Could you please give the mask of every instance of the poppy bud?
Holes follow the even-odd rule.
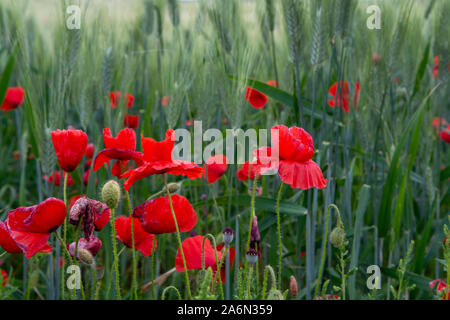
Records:
[[[121,192],[119,184],[115,181],[114,180],[110,180],[103,186],[102,191],[102,200],[108,207],[109,208],[113,209],[117,207],[121,196]]]
[[[82,262],[86,264],[91,265],[94,263],[94,258],[92,254],[87,250],[82,248],[79,248],[78,251],[78,259]]]
[[[344,243],[345,239],[345,233],[343,229],[339,226],[336,226],[332,231],[330,235],[330,242],[333,246],[337,248],[341,247]]]
[[[251,248],[250,249],[246,254],[246,258],[248,263],[252,265],[256,264],[256,263],[258,259],[258,254],[255,249]]]
[[[234,236],[234,232],[232,228],[228,227],[226,227],[222,232],[222,237],[223,241],[226,246],[229,246],[233,240]]]
[[[291,275],[290,280],[289,288],[290,294],[293,297],[297,297],[298,293],[298,285],[296,279],[293,275]]]
[[[169,183],[167,186],[167,188],[164,188],[164,191],[168,190],[170,194],[176,193],[180,188],[179,184],[177,183]]]

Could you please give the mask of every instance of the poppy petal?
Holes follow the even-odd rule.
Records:
[[[186,262],[186,266],[188,270],[198,269],[202,269],[203,241],[204,241],[204,252],[205,268],[216,266],[215,250],[213,248],[208,238],[204,240],[204,236],[195,236],[186,239],[182,243],[183,252],[185,257]],[[175,261],[176,270],[179,272],[184,272],[184,265],[181,254],[180,247],[178,250]],[[221,258],[221,253],[217,252],[219,262]]]
[[[290,160],[280,160],[279,173],[281,181],[288,184],[293,188],[297,188],[305,190],[312,188],[317,188],[322,189],[326,187],[327,179],[323,179],[323,175],[321,170],[315,162],[311,160],[303,162],[297,162]]]

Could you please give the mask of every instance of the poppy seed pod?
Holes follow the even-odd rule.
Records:
[[[168,187],[163,189],[165,190],[163,191],[167,192],[167,189],[171,195],[172,194],[176,192],[180,189],[180,185],[179,187],[178,183],[170,183],[166,186]]]
[[[87,250],[82,248],[80,248],[77,255],[79,260],[84,263],[88,265],[92,265],[94,262],[94,258],[92,254]]]
[[[232,228],[228,227],[226,227],[222,232],[222,237],[223,241],[226,246],[229,246],[233,240],[234,236],[234,232]]]
[[[345,233],[343,229],[339,226],[336,226],[332,231],[330,235],[330,242],[333,246],[337,248],[341,247],[344,243],[345,239]]]
[[[247,262],[251,265],[257,264],[256,263],[258,259],[258,254],[256,250],[251,248],[250,249],[246,254],[246,256]]]
[[[298,293],[298,285],[296,279],[293,275],[291,275],[290,280],[289,287],[290,295],[293,297],[297,297]]]
[[[110,180],[103,186],[102,191],[102,200],[108,207],[109,208],[113,209],[117,207],[121,196],[121,192],[119,184],[115,181],[114,180]]]

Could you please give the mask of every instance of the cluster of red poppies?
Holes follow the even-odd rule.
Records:
[[[333,98],[328,100],[328,105],[333,108],[336,104],[338,107],[342,106],[344,112],[348,113],[350,110],[350,87],[348,81],[339,81],[332,84],[329,89],[327,93]],[[266,105],[268,101],[268,97],[264,94],[257,90],[249,87],[247,87],[245,99],[248,101],[253,108],[260,109]],[[358,110],[357,103],[359,96],[360,86],[359,82],[355,82],[355,89],[352,102],[353,106]],[[275,80],[268,80],[267,84],[274,87],[279,86]]]

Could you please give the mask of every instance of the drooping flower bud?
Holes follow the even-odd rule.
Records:
[[[337,248],[341,247],[344,243],[345,239],[345,233],[343,229],[339,226],[336,226],[332,231],[330,235],[330,242],[333,246]]]
[[[259,258],[261,258],[260,241],[261,239],[259,230],[258,225],[257,217],[256,214],[253,218],[252,223],[250,239],[250,248],[251,248],[255,249],[257,253]]]
[[[167,185],[167,191],[166,189],[165,187],[164,190],[165,192],[169,191],[170,194],[176,193],[180,188],[179,184],[177,183],[170,183]]]
[[[92,265],[94,262],[94,258],[90,252],[88,250],[80,248],[78,252],[78,259],[82,262],[88,265]]]
[[[80,238],[78,242],[77,255],[77,259],[87,264],[93,264],[89,263],[96,256],[102,245],[102,241],[94,236],[90,236],[90,238]],[[73,242],[67,245],[70,255],[74,258],[75,252],[76,242]],[[85,252],[86,250],[89,254],[89,255]]]
[[[119,185],[116,181],[112,180],[110,180],[103,186],[102,191],[102,200],[108,207],[112,209],[117,208],[121,195],[121,190]]]
[[[297,298],[298,292],[298,285],[296,279],[293,275],[292,276],[291,274],[289,287],[290,295],[295,298],[296,296]]]
[[[223,241],[226,246],[229,246],[233,240],[234,236],[234,232],[232,228],[228,227],[226,227],[222,232],[222,237]]]
[[[255,249],[251,248],[250,248],[248,252],[247,251],[246,256],[247,262],[251,265],[257,264],[256,263],[258,259],[258,254]]]

